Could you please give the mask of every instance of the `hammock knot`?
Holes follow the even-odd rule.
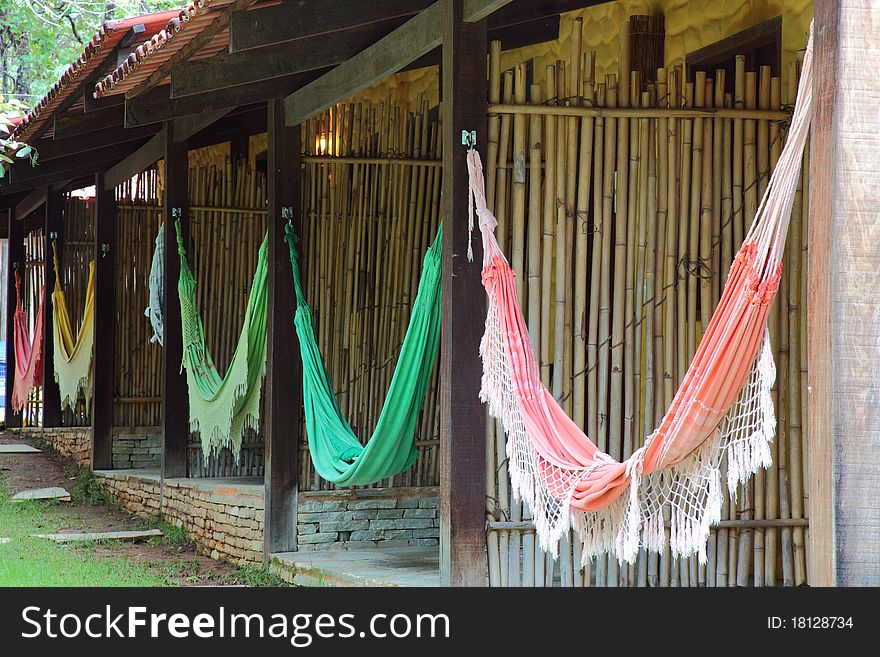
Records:
[[[515,275],[507,262],[495,255],[489,264],[483,270],[481,275],[483,287],[488,287],[498,279],[503,274]]]
[[[292,257],[298,258],[300,254],[297,247],[300,241],[299,237],[296,233],[292,225],[288,223],[284,225],[285,235],[285,242],[289,245]]]

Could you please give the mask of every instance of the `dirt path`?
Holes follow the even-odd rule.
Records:
[[[94,481],[68,458],[62,457],[49,448],[33,445],[42,449],[40,454],[0,454],[0,478],[12,494],[25,490],[57,486],[65,489],[73,495],[73,502],[45,504],[43,519],[27,530],[37,533],[47,524],[65,531],[114,531],[143,529],[157,526],[156,522],[148,522],[130,514],[123,509],[107,505],[101,501]],[[119,541],[71,548],[81,550],[89,550],[96,556],[128,559],[162,574],[170,573],[169,586],[187,586],[247,583],[248,573],[198,554],[180,531],[164,526],[166,537],[141,542]],[[34,444],[31,438],[0,432],[0,444]]]

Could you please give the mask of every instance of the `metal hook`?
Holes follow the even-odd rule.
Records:
[[[292,226],[293,222],[293,207],[286,206],[281,208],[282,219],[286,220],[288,225]]]
[[[56,231],[50,231],[49,234],[49,238],[53,240],[57,240],[59,237],[59,233]]]
[[[462,130],[461,137],[461,144],[471,149],[476,148],[477,142],[477,130]]]
[[[177,220],[183,219],[182,218],[182,208],[178,207],[172,207],[171,210],[171,215],[172,219]]]
[[[109,243],[103,243],[102,242],[101,247],[102,258],[106,258],[110,251],[110,247]]]

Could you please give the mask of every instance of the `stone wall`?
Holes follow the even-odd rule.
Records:
[[[28,427],[18,429],[22,434],[42,441],[50,447],[62,455],[72,457],[75,462],[82,467],[87,468],[91,466],[91,427],[66,427],[52,428]]]
[[[155,428],[143,427],[123,428],[114,429],[112,452],[112,465],[114,469],[134,469],[157,468],[161,466],[161,433]]]
[[[328,549],[421,546],[439,546],[439,489],[434,487],[346,490],[327,492],[303,492],[299,493],[298,522],[298,549],[302,551]]]
[[[185,530],[200,552],[216,559],[241,564],[262,564],[264,504],[262,483],[247,478],[246,483],[230,479],[223,480],[167,479],[162,491],[159,475],[129,474],[122,472],[100,471],[95,473],[102,487],[128,510],[142,517],[161,515],[168,522]]]

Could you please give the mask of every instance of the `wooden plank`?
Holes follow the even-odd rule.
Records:
[[[880,64],[880,7],[867,0],[818,0],[815,7],[816,101],[812,140],[808,267],[808,412],[810,424],[810,583],[814,585],[880,586],[880,482],[876,475],[880,468],[880,386],[876,365],[880,360],[880,227],[876,219],[880,206],[880,136],[875,128],[880,122],[875,71]]]
[[[181,222],[183,235],[187,238],[189,234],[188,197],[188,170],[187,145],[174,140],[172,123],[167,123],[165,127],[165,174],[166,186],[164,204],[164,222],[162,227],[166,246],[164,253],[165,299],[164,347],[162,351],[163,382],[162,427],[162,473],[164,478],[187,477],[187,469],[189,425],[187,381],[181,367],[183,356],[181,312],[177,288],[180,272],[175,225],[176,219]]]
[[[833,373],[829,358],[832,351],[832,287],[831,282],[832,206],[834,199],[832,167],[834,154],[833,127],[838,65],[838,7],[836,2],[819,0],[815,4],[814,71],[814,111],[810,147],[809,231],[808,270],[807,352],[808,366],[808,412],[810,469],[808,485],[810,500],[810,516],[808,580],[812,586],[832,586],[835,580],[836,554],[834,547],[833,422]]]
[[[15,270],[24,270],[24,221],[16,221],[14,208],[10,208],[6,213],[7,233],[8,244],[7,249],[5,267],[7,273],[5,291],[7,300],[5,318],[6,337],[5,348],[5,359],[6,363],[5,378],[5,427],[21,427],[21,414],[13,411],[12,404],[12,398],[16,360],[14,341],[14,316],[16,304]]]
[[[200,31],[198,35],[178,50],[162,64],[142,82],[132,89],[126,92],[126,99],[135,98],[161,83],[171,74],[172,68],[175,64],[186,61],[228,28],[230,19],[234,13],[243,11],[255,4],[257,0],[235,0],[222,9],[222,12],[218,15]]]
[[[42,451],[29,445],[21,444],[0,444],[0,454],[11,454],[34,453],[39,453]]]
[[[44,534],[33,534],[32,536],[36,538],[43,538],[57,543],[80,542],[88,542],[114,540],[140,540],[149,538],[160,537],[164,535],[160,529],[151,529],[147,530],[134,530],[99,532],[67,532]]]
[[[463,20],[466,22],[478,22],[489,16],[495,12],[509,4],[512,0],[465,0],[463,8]]]
[[[116,338],[116,287],[115,254],[117,246],[117,221],[113,188],[107,190],[104,173],[100,172],[95,177],[95,233],[94,248],[95,274],[95,323],[93,365],[92,436],[92,457],[91,468],[96,469],[108,469],[112,467],[113,397]]]
[[[27,192],[41,185],[50,185],[56,188],[62,183],[70,183],[88,178],[91,185],[91,178],[96,172],[105,170],[116,164],[130,152],[140,146],[143,142],[133,142],[127,149],[121,150],[115,147],[95,152],[87,157],[69,159],[59,166],[50,166],[52,162],[36,169],[26,177],[0,186],[0,195],[9,195],[21,192]]]
[[[107,170],[103,182],[105,189],[111,190],[149,167],[154,163],[164,157],[166,136],[163,128],[138,149],[121,161]]]
[[[130,128],[147,124],[167,121],[179,117],[197,114],[209,110],[227,109],[259,102],[290,93],[319,76],[325,69],[313,71],[226,88],[215,92],[193,95],[182,98],[171,99],[167,86],[156,89],[133,100],[127,100],[125,107],[125,127]]]
[[[63,210],[64,202],[63,193],[53,189],[47,192],[44,221],[44,234],[47,240],[44,252],[44,273],[46,301],[43,315],[44,327],[43,386],[43,428],[61,426],[61,405],[60,390],[54,375],[54,334],[53,321],[54,311],[50,296],[54,290],[56,282],[52,246],[54,242],[58,255],[59,263],[63,263],[64,251],[64,223]]]
[[[368,3],[361,0],[335,0],[331,11],[326,3],[305,0],[283,2],[277,5],[255,9],[233,15],[230,23],[229,46],[230,54],[277,44],[283,42],[315,36],[327,36],[346,29],[372,24],[394,18],[409,18],[431,4],[435,0],[372,0]]]
[[[48,186],[41,186],[35,189],[15,205],[14,212],[14,219],[19,221],[23,219],[45,203],[48,191]]]
[[[474,240],[474,261],[467,259],[469,189],[465,147],[461,145],[461,130],[477,130],[479,149],[485,149],[487,129],[486,22],[466,23],[463,19],[463,0],[448,0],[442,17],[443,39],[442,96],[444,217],[442,285],[444,290],[440,366],[440,518],[441,584],[447,586],[485,586],[487,574],[485,498],[486,494],[484,438],[487,412],[478,398],[482,371],[478,353],[485,318],[486,296],[481,284],[481,249],[479,239]]]
[[[357,92],[395,73],[440,45],[442,38],[442,17],[444,0],[436,2],[392,32],[361,52],[285,98],[285,120],[288,125],[296,125],[335,103],[347,99]],[[506,4],[512,0],[468,0],[468,7],[465,13],[465,20],[470,20]]]
[[[282,100],[276,99],[268,103],[268,181],[269,261],[268,284],[267,366],[265,385],[265,490],[264,561],[267,565],[271,554],[296,550],[297,543],[296,530],[299,453],[302,399],[302,369],[298,342],[292,320],[295,310],[295,297],[288,246],[284,240],[286,224],[290,221],[297,234],[302,235],[302,214],[300,198],[301,150],[299,126],[285,128]]]
[[[295,40],[233,54],[224,54],[212,58],[181,63],[174,68],[170,86],[172,99],[203,93],[209,93],[242,84],[247,84],[296,74],[339,64],[368,46],[401,24],[402,18],[350,29],[331,36],[321,35]]]
[[[17,502],[22,502],[34,500],[46,500],[71,501],[70,493],[61,487],[49,487],[22,491],[12,496],[12,501]]]

